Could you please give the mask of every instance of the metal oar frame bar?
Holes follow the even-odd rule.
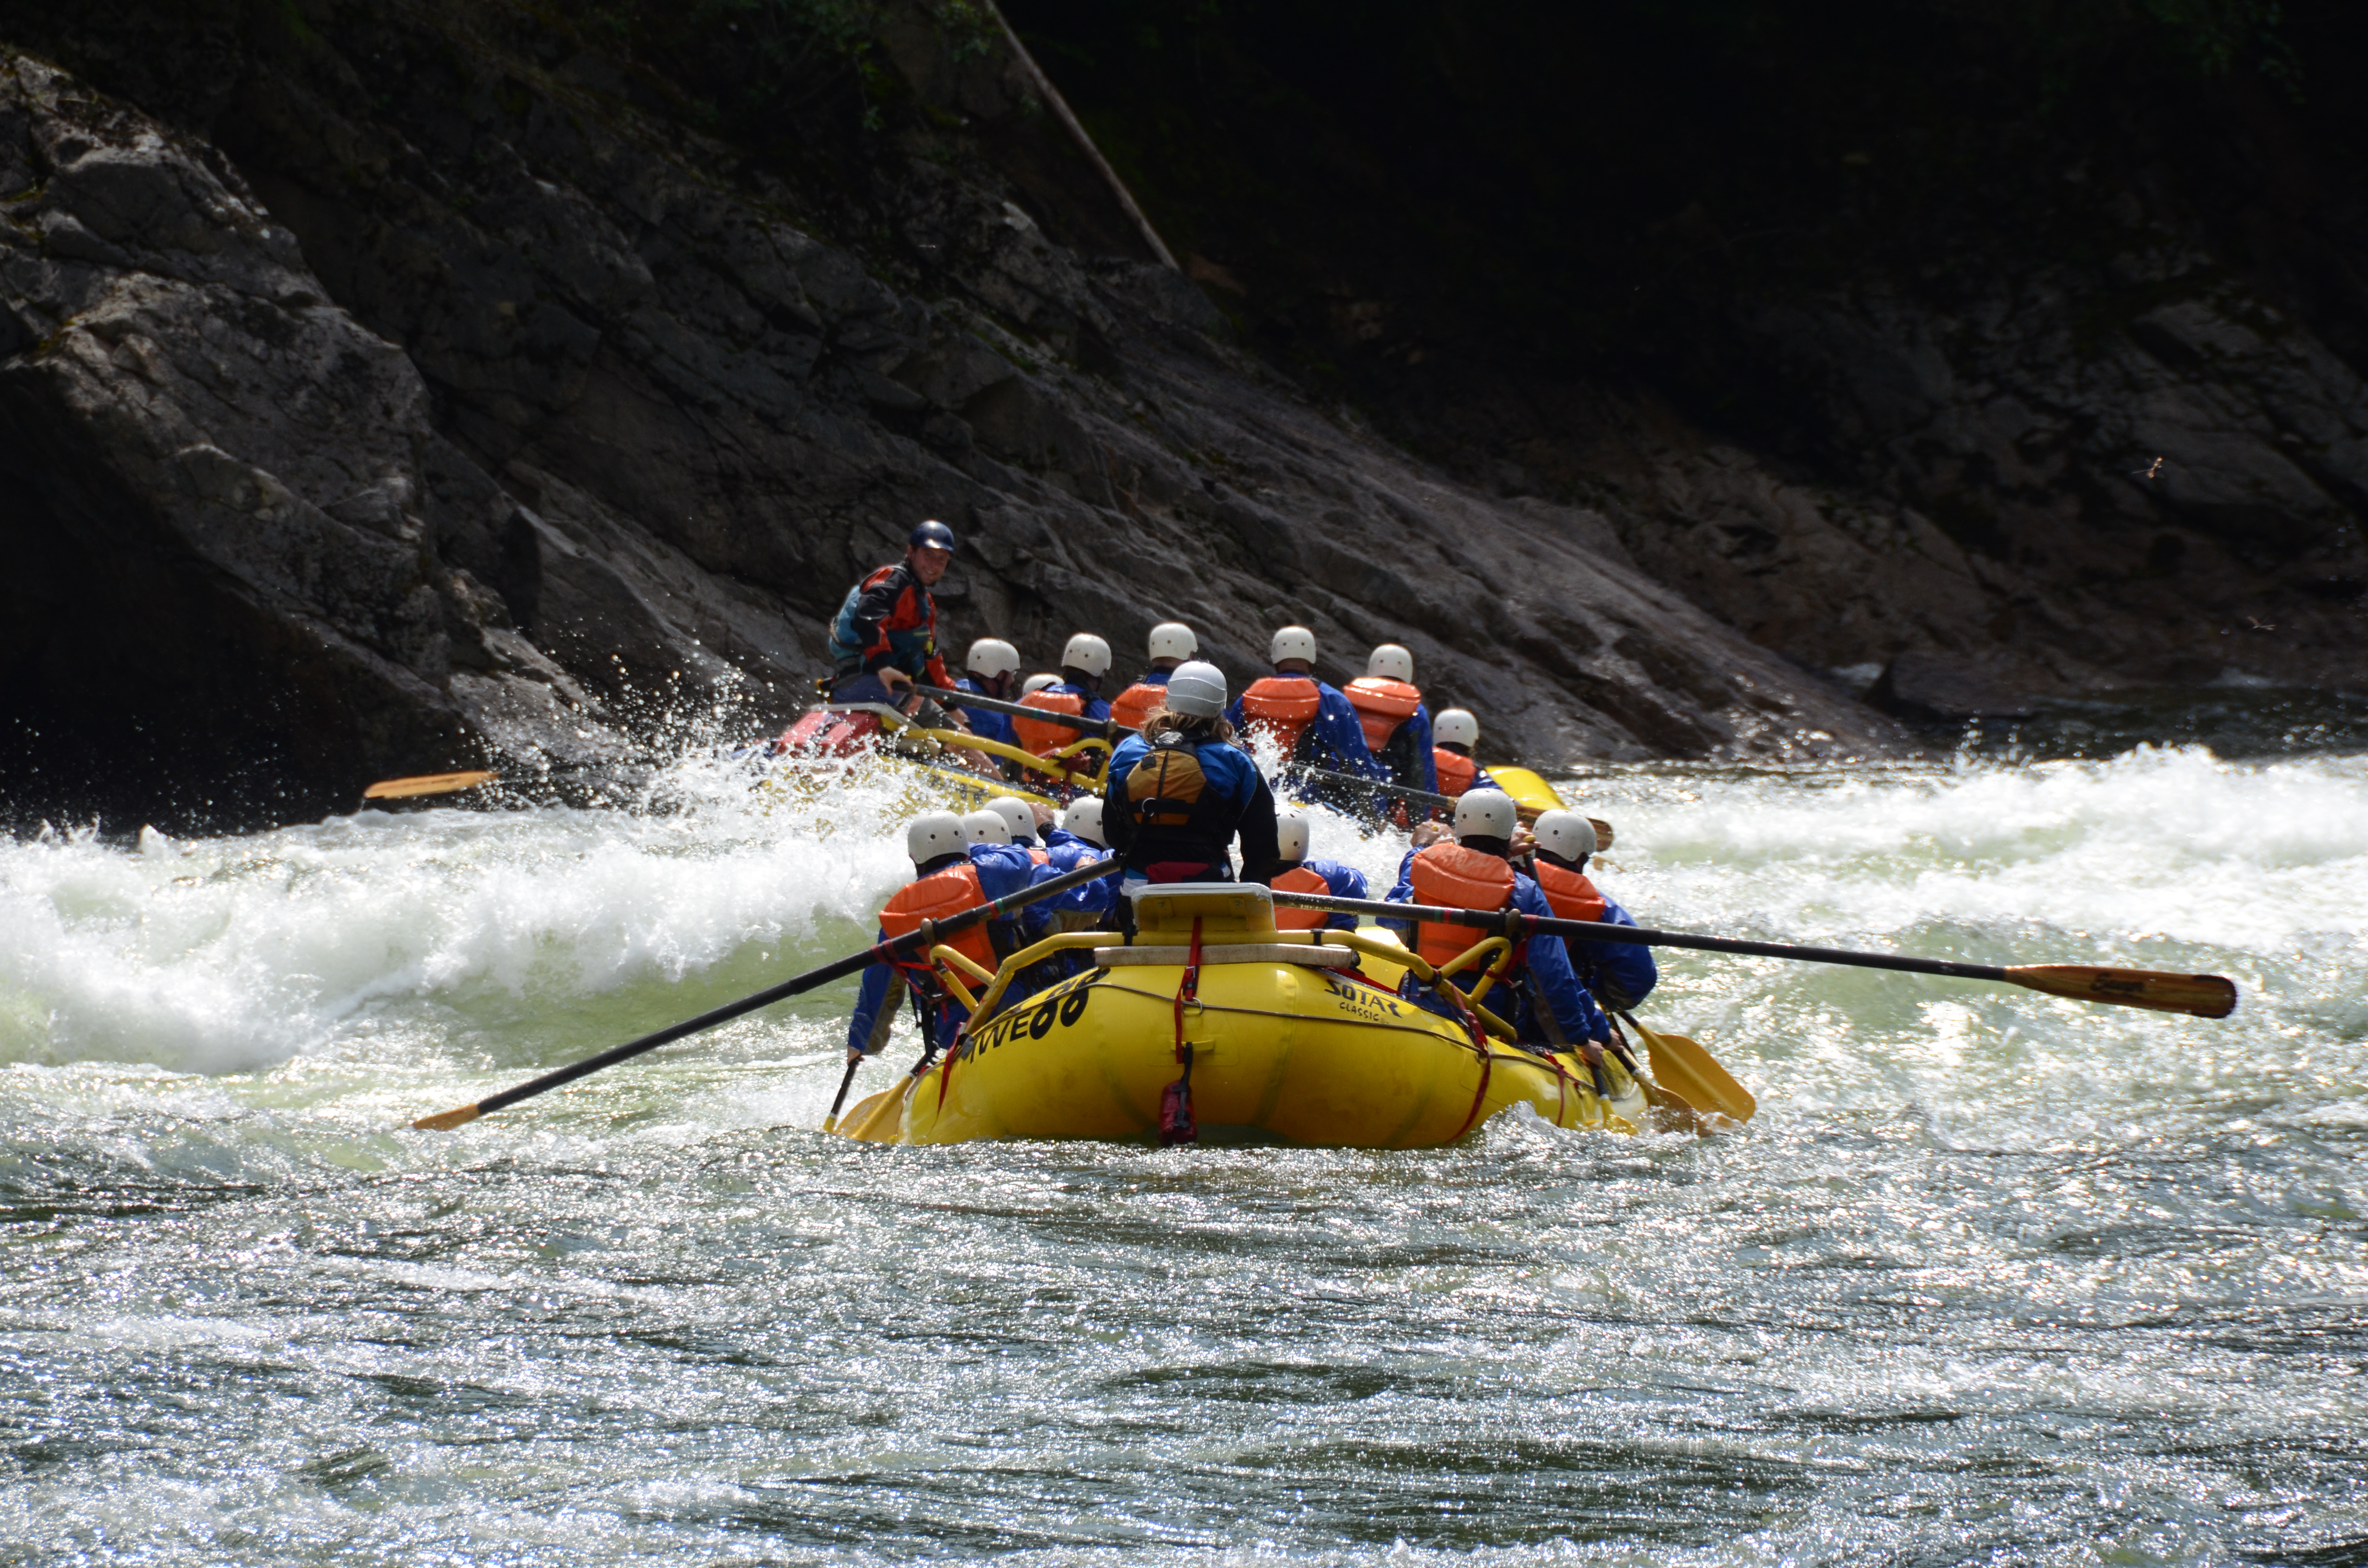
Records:
[[[470,1105],[415,1120],[415,1129],[446,1131],[802,993],[860,971],[871,964],[930,948],[945,936],[996,918],[1111,873],[1109,863],[1098,861],[1000,898],[932,921],[925,920],[913,931],[793,977],[773,986],[558,1069]]]

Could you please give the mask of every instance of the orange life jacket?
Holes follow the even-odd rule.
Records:
[[[1253,682],[1239,698],[1247,729],[1271,734],[1285,756],[1292,753],[1302,733],[1319,713],[1323,697],[1312,676],[1273,676]]]
[[[1437,774],[1438,792],[1452,797],[1460,797],[1472,788],[1479,771],[1476,763],[1468,757],[1440,747],[1434,747],[1434,759]]]
[[[1516,889],[1514,871],[1502,858],[1442,840],[1416,854],[1410,870],[1415,903],[1471,910],[1499,911],[1509,905]],[[1417,952],[1431,964],[1443,964],[1486,938],[1487,933],[1467,926],[1431,922],[1417,923]]]
[[[1270,884],[1275,891],[1329,895],[1330,885],[1322,875],[1301,864],[1275,876]],[[1326,911],[1277,905],[1274,910],[1275,924],[1279,930],[1312,930],[1322,926],[1330,916]]]
[[[1533,874],[1538,885],[1555,913],[1561,918],[1588,921],[1602,921],[1607,908],[1602,895],[1586,875],[1551,864],[1541,857],[1535,860]]]
[[[923,919],[939,919],[989,902],[974,867],[966,861],[914,881],[893,896],[882,912],[880,925],[891,938],[916,930]],[[990,971],[998,966],[985,923],[980,923],[945,938],[945,943]],[[905,968],[928,968],[926,952],[898,961]]]
[[[1051,863],[1049,853],[1042,847],[1030,846],[1027,851],[1033,865],[1043,866]]]
[[[1166,707],[1167,692],[1165,686],[1138,681],[1127,688],[1110,702],[1110,718],[1114,723],[1140,731],[1148,715]]]
[[[1022,747],[1038,756],[1045,756],[1084,737],[1087,732],[1042,721],[1014,716],[1013,727]],[[1087,709],[1084,698],[1076,693],[1059,693],[1047,688],[1021,698],[1021,706],[1081,717]]]
[[[1342,691],[1356,710],[1370,751],[1378,756],[1388,744],[1399,726],[1417,710],[1421,702],[1421,692],[1414,685],[1387,678],[1369,676],[1352,680]]]

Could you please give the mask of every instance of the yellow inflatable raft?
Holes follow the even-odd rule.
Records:
[[[1130,946],[1110,932],[1059,935],[1013,956],[992,976],[943,945],[931,954],[941,980],[975,1004],[975,1024],[947,1056],[853,1108],[834,1130],[861,1141],[917,1145],[1003,1138],[1144,1141],[1158,1138],[1163,1093],[1184,1077],[1188,1046],[1190,1104],[1200,1141],[1412,1149],[1451,1142],[1517,1103],[1561,1127],[1632,1131],[1645,1116],[1645,1092],[1615,1056],[1603,1062],[1608,1095],[1598,1095],[1589,1067],[1573,1055],[1541,1056],[1517,1046],[1488,1004],[1490,982],[1474,986],[1473,1020],[1441,1017],[1396,994],[1408,967],[1424,978],[1496,964],[1507,951],[1503,937],[1489,937],[1438,971],[1375,928],[1356,932],[1278,932],[1267,890],[1254,884],[1170,884],[1136,894],[1137,937]],[[1091,970],[1005,1006],[1014,974],[1063,950],[1089,953]],[[1195,934],[1201,946],[1197,984],[1179,1003]]]

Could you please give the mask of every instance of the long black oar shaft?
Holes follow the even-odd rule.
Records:
[[[996,900],[923,925],[914,931],[807,971],[766,989],[553,1071],[477,1102],[415,1120],[414,1129],[444,1131],[779,1001],[860,971],[871,964],[934,944],[941,937],[1000,916],[1112,872],[1108,863],[1095,862]]]
[[[2009,983],[2077,999],[2217,1017],[2227,1017],[2237,1004],[2236,987],[2226,977],[2068,965],[1999,966],[1656,930],[1614,924],[1532,916],[1516,911],[1486,912],[1279,892],[1271,895],[1276,904],[1460,926],[1520,938],[1538,933],[1582,939],[1757,956]]]

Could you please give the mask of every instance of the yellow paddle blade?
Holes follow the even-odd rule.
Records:
[[[1545,811],[1563,809],[1565,802],[1542,776],[1527,768],[1489,765],[1486,770],[1516,803],[1518,812],[1523,820],[1530,820]]]
[[[894,1087],[871,1095],[860,1103],[839,1122],[839,1134],[857,1141],[894,1142],[902,1128],[904,1104],[919,1080],[909,1075]]]
[[[2013,983],[2057,996],[2214,1018],[2226,1017],[2236,1007],[2237,994],[2234,983],[2226,977],[2208,974],[2186,974],[2071,965],[2009,966],[2003,973]]]
[[[1626,1018],[1649,1045],[1653,1074],[1697,1109],[1710,1109],[1739,1122],[1748,1121],[1756,1112],[1756,1099],[1701,1044],[1685,1036],[1655,1032],[1632,1018]]]
[[[1525,823],[1531,823],[1545,811],[1567,809],[1562,798],[1541,775],[1523,767],[1490,766],[1486,770],[1515,801],[1519,818]],[[1589,818],[1598,837],[1599,852],[1611,849],[1614,835],[1611,824],[1600,819]]]
[[[408,777],[372,783],[364,791],[363,798],[367,800],[416,798],[456,792],[496,781],[499,776],[494,771],[466,771],[438,775]]]

